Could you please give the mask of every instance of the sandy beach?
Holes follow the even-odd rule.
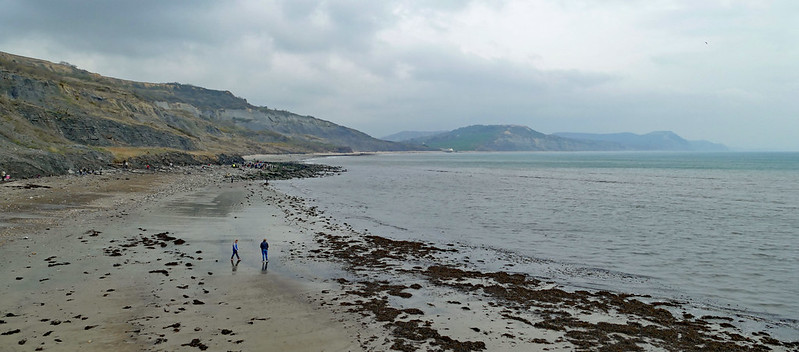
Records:
[[[256,170],[218,166],[200,166],[153,170],[106,170],[102,175],[68,176],[23,180],[0,184],[0,251],[3,264],[0,274],[0,351],[190,351],[197,350],[224,351],[442,351],[550,351],[597,350],[696,351],[799,350],[799,344],[772,339],[765,333],[743,333],[722,317],[692,317],[671,302],[654,302],[616,292],[565,292],[554,282],[544,282],[507,268],[493,272],[477,272],[463,265],[465,249],[452,245],[440,248],[428,243],[399,241],[356,230],[318,211],[301,199],[279,194],[263,181],[247,177]],[[266,237],[270,244],[269,263],[262,262],[257,244]],[[241,260],[231,261],[231,244],[238,238]]]
[[[225,217],[247,201],[243,183],[232,184],[227,176],[232,170],[218,166],[159,172],[107,172],[103,175],[69,176],[2,183],[3,206],[2,285],[1,350],[121,351],[228,350],[272,350],[347,351],[359,349],[352,331],[326,311],[313,308],[306,298],[307,287],[262,269],[260,253],[241,242],[243,260],[235,266],[229,261],[230,245],[235,237],[249,241],[264,237],[262,233],[232,234],[236,217]],[[195,214],[186,214],[179,204],[180,198],[211,186],[216,193],[202,192],[193,201],[209,205]],[[269,216],[266,226],[279,218]]]

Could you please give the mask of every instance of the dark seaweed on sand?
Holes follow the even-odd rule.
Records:
[[[429,285],[452,288],[460,291],[493,299],[508,311],[526,315],[535,310],[538,319],[533,321],[515,314],[505,313],[501,317],[538,328],[559,332],[579,350],[632,351],[643,351],[645,346],[654,346],[670,351],[769,351],[768,345],[795,347],[796,343],[781,342],[764,335],[759,341],[733,332],[714,330],[706,320],[693,318],[689,315],[679,318],[659,306],[673,304],[668,302],[645,303],[627,294],[600,291],[596,292],[580,291],[571,292],[556,288],[543,287],[540,281],[521,273],[476,271],[438,264],[436,254],[455,250],[439,248],[422,242],[394,240],[378,236],[342,236],[318,232],[315,239],[322,249],[314,250],[317,257],[334,259],[342,263],[349,271],[384,271],[390,269],[406,272],[425,279]],[[402,320],[402,316],[414,315],[423,316],[423,311],[415,308],[401,309],[391,307],[385,296],[412,297],[408,286],[394,284],[384,281],[369,281],[351,282],[342,278],[337,281],[348,289],[345,293],[360,298],[352,302],[340,303],[351,311],[373,317],[376,321],[385,323],[385,328],[395,337],[390,349],[402,351],[417,351],[425,342],[439,350],[466,351],[486,350],[486,344],[481,341],[459,341],[441,334],[427,322],[418,319]],[[640,320],[623,323],[586,322],[571,315],[566,309],[593,312],[615,313]],[[427,268],[402,269],[399,264],[412,258],[433,262]],[[547,345],[552,343],[543,339],[534,339],[529,343]],[[510,334],[504,334],[504,338],[517,338]]]

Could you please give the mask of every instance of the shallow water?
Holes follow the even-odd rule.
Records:
[[[799,278],[799,153],[435,153],[326,158],[315,162],[343,166],[349,171],[334,177],[273,182],[281,191],[311,199],[330,216],[381,236],[466,245],[488,251],[489,255],[516,258],[515,270],[578,287],[617,290],[685,301],[703,309],[747,316],[784,327],[780,334],[789,339],[798,339],[799,301]]]

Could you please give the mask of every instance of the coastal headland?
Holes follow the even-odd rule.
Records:
[[[18,180],[0,184],[0,251],[3,265],[0,271],[0,351],[82,350],[87,351],[191,351],[195,350],[272,351],[574,351],[799,351],[799,342],[780,341],[763,332],[740,331],[727,316],[691,316],[678,303],[608,291],[569,291],[532,273],[515,272],[511,265],[495,271],[475,271],[468,263],[483,260],[458,245],[396,240],[361,230],[329,217],[305,200],[276,192],[267,181],[281,178],[329,176],[345,170],[285,162],[292,158],[251,165],[168,167],[146,170],[105,170],[99,175],[74,175]],[[262,262],[257,244],[265,238],[270,242],[269,262]],[[231,243],[238,238],[242,261],[231,260]]]

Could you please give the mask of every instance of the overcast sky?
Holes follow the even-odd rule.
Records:
[[[0,51],[57,62],[64,61],[103,75],[146,82],[177,82],[233,92],[253,104],[317,117],[380,137],[405,130],[449,130],[474,124],[522,124],[541,132],[642,133],[668,129],[688,139],[704,139],[743,149],[799,150],[799,1],[736,0],[456,1],[452,0],[276,1],[162,1],[0,0]]]

